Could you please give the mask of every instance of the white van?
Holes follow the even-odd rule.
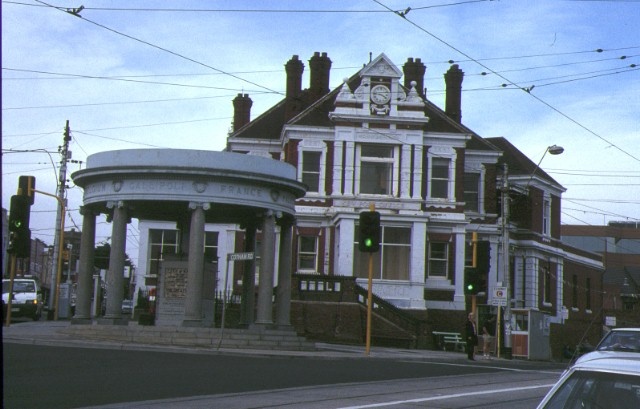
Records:
[[[40,320],[42,313],[42,294],[37,280],[30,278],[15,278],[13,284],[13,295],[11,301],[11,313],[12,317],[29,317],[35,320]],[[9,279],[2,279],[2,301],[3,321],[6,316],[6,309],[8,304],[10,281]]]

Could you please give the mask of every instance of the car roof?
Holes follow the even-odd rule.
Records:
[[[571,368],[577,370],[596,371],[622,373],[640,376],[640,357],[637,353],[633,354],[622,352],[612,352],[610,350],[608,354],[588,354],[584,356],[585,359],[578,362]]]
[[[633,328],[629,327],[631,328],[613,328],[609,331],[612,332],[636,332],[640,333],[640,328]]]

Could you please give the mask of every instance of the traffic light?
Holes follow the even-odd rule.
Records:
[[[488,274],[490,267],[490,241],[478,241],[476,245],[477,245],[476,254],[476,266],[480,274]]]
[[[381,232],[380,221],[380,213],[375,211],[368,211],[366,212],[361,212],[359,222],[359,250],[362,252],[369,252],[371,253],[378,252],[380,247]]]
[[[25,227],[21,227],[20,229],[14,231],[10,231],[9,243],[7,249],[7,253],[11,254],[15,254],[16,258],[26,258],[30,257],[31,249],[31,232],[29,228]]]
[[[19,176],[19,186],[18,184],[19,191],[19,195],[27,197],[29,202],[29,206],[34,204],[35,191],[34,193],[36,178],[33,176]]]
[[[10,204],[9,225],[9,231],[17,231],[23,228],[29,228],[30,208],[29,201],[28,197],[20,195],[12,195]]]
[[[479,276],[477,268],[471,267],[467,267],[464,271],[464,293],[468,295],[476,295],[479,291]]]

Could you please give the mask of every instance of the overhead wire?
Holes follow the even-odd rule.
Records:
[[[424,33],[450,48],[503,79],[509,84],[523,90],[527,89],[523,86],[516,83],[505,76],[495,71],[470,55],[437,36],[418,24],[411,20],[405,15],[401,15],[378,0],[371,0],[378,4],[389,12],[395,14]],[[530,92],[526,92],[530,96],[547,107],[584,130],[588,133],[596,137],[624,154],[637,161],[640,162],[640,159],[592,130],[588,127],[535,94]]]

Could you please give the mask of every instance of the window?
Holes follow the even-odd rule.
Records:
[[[154,275],[159,273],[160,263],[164,259],[164,255],[171,254],[177,254],[179,247],[179,237],[178,230],[150,229],[149,232],[150,251],[149,264],[149,270],[147,273],[150,275]]]
[[[395,147],[383,145],[360,145],[360,165],[356,176],[359,180],[359,194],[393,195],[397,189],[397,179],[395,175],[398,171],[398,163],[396,149]]]
[[[549,267],[542,266],[540,269],[541,274],[543,277],[543,302],[547,304],[551,304],[551,275]]]
[[[430,197],[432,198],[449,199],[449,188],[450,176],[449,171],[451,160],[447,158],[432,157],[431,162],[431,180]]]
[[[301,179],[302,183],[306,184],[308,188],[307,192],[318,193],[321,191],[320,186],[321,177],[320,173],[321,169],[321,152],[305,151],[302,154],[302,170]]]
[[[204,258],[205,262],[215,263],[217,266],[218,260],[218,240],[219,232],[205,232],[205,239]]]
[[[545,235],[550,235],[551,226],[551,203],[549,199],[545,199],[543,205],[543,227],[542,225],[543,231],[541,232]]]
[[[447,278],[448,253],[448,243],[442,242],[429,242],[428,249],[428,269],[427,276],[430,278]]]
[[[317,236],[299,236],[298,241],[298,271],[308,271],[317,272]]]
[[[369,254],[372,254],[373,260],[373,279],[398,280],[409,280],[411,245],[411,228],[388,226],[381,226],[381,236],[380,251],[377,253],[363,253],[358,251],[357,234],[357,226],[354,248],[354,270],[357,277],[364,278],[368,278],[368,266]]]
[[[480,212],[479,204],[480,200],[479,201],[480,193],[479,195],[480,183],[480,174],[474,173],[469,173],[464,175],[464,192],[465,210],[473,212]]]
[[[586,297],[586,307],[585,305],[586,310],[591,310],[591,280],[590,278],[586,278],[586,289],[585,293]]]
[[[578,308],[578,277],[575,273],[572,277],[572,308]]]

